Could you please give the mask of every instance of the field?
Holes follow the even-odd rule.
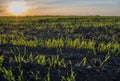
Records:
[[[108,16],[34,16],[18,17],[14,17],[10,16],[12,17],[0,17],[0,81],[119,81],[120,79],[120,17]]]

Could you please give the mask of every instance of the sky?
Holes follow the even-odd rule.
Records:
[[[23,1],[27,4],[25,4],[27,8],[27,12],[23,15],[84,15],[82,16],[90,15],[94,15],[111,16],[120,16],[120,0],[0,0],[0,16],[7,15],[11,15],[7,10],[10,4],[15,1]]]

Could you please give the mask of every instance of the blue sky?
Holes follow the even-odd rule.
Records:
[[[27,9],[28,7],[27,14],[30,15],[106,15],[110,16],[111,15],[120,16],[120,0],[22,0],[20,1],[25,1],[26,3]],[[8,6],[11,2],[17,1],[19,0],[0,0],[0,15],[9,15],[9,14],[6,10]]]

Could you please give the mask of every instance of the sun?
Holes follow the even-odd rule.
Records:
[[[26,7],[24,2],[16,1],[18,2],[12,2],[10,5],[8,11],[9,9],[9,12],[15,15],[19,15],[25,13],[26,11]]]

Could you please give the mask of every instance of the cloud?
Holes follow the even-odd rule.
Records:
[[[49,15],[50,14],[69,14],[67,15],[72,14],[87,14],[85,15],[89,14],[87,15],[92,14],[100,14],[105,15],[103,14],[107,15],[106,14],[110,15],[114,15],[118,14],[119,16],[120,12],[120,0],[22,0],[25,1],[28,8],[29,9],[28,12],[32,14],[43,14],[41,13]],[[16,1],[18,0],[0,0],[0,15],[2,11],[3,13],[5,9],[6,10],[7,5],[11,3],[9,2]]]
[[[4,8],[2,4],[0,4],[0,13],[4,12]]]

